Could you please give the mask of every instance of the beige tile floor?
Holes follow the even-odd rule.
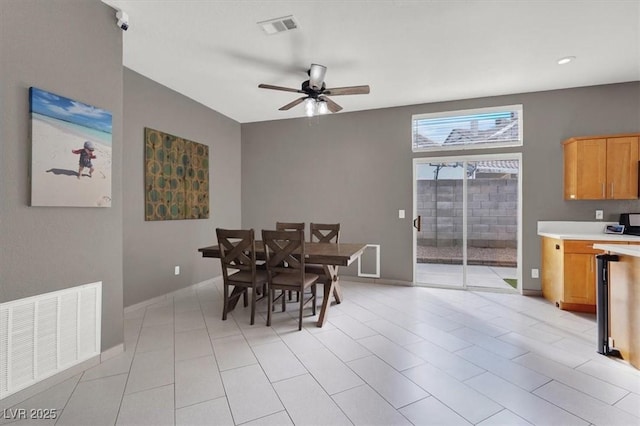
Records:
[[[621,362],[595,353],[595,316],[560,311],[543,299],[512,294],[343,282],[344,303],[330,307],[328,323],[322,329],[315,326],[316,317],[306,316],[303,331],[297,331],[295,303],[290,304],[286,313],[276,313],[272,327],[264,327],[265,301],[260,301],[256,325],[249,326],[249,309],[238,307],[225,322],[221,320],[221,285],[212,283],[178,292],[167,301],[127,313],[125,323],[125,352],[11,408],[57,408],[59,415],[55,421],[15,421],[11,424],[64,425],[396,425],[640,425],[640,372]],[[0,419],[0,423],[12,423],[11,419]]]

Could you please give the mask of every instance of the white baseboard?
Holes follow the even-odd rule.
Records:
[[[400,280],[393,280],[382,278],[375,278],[354,276],[340,275],[340,279],[343,281],[348,281],[365,283],[378,284],[390,285],[405,286],[411,286],[415,285],[412,282]]]
[[[117,345],[102,352],[100,356],[100,361],[101,363],[120,354],[124,352],[124,343],[122,343]]]
[[[415,286],[415,283],[401,280],[392,280],[381,278],[372,278],[353,276],[341,275],[341,280],[354,282],[375,284],[405,286]],[[538,297],[542,297],[542,290],[534,290],[524,289],[520,294],[524,296]],[[474,291],[501,292],[508,292],[502,289],[495,289],[487,287],[479,287],[471,289]],[[428,287],[436,288],[458,290],[462,290],[462,287],[456,287],[446,286],[430,286]]]
[[[166,301],[170,299],[175,295],[181,292],[183,292],[191,288],[195,288],[214,283],[220,281],[224,278],[221,275],[216,277],[202,281],[180,289],[165,294],[160,296],[157,296],[124,308],[124,314],[126,314],[148,306]]]
[[[168,295],[166,294],[164,295],[158,296],[126,307],[124,309],[124,313],[125,315],[129,313],[145,307],[165,301],[168,299]]]

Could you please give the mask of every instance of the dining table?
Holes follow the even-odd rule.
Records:
[[[317,327],[322,327],[326,322],[328,309],[330,305],[330,298],[332,293],[337,304],[341,303],[343,298],[339,278],[338,270],[340,266],[349,266],[360,257],[366,248],[366,244],[354,243],[329,243],[305,242],[304,247],[305,259],[305,263],[310,264],[319,264],[323,266],[328,285],[324,284],[324,296],[317,323]],[[217,244],[201,248],[197,249],[206,258],[220,258],[220,248]],[[266,260],[265,250],[262,241],[256,240],[256,260]],[[230,309],[233,309],[239,297],[236,297],[234,302]]]

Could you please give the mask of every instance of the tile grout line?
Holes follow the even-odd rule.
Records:
[[[144,321],[147,315],[147,310],[148,306],[145,306],[141,324],[139,329],[134,352],[127,376],[120,400],[120,404],[119,404],[115,419],[114,425],[117,424],[120,413],[124,399],[126,391],[131,375],[131,371],[133,367],[137,353],[140,336],[144,327]]]

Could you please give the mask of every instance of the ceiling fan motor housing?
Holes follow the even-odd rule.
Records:
[[[302,83],[301,90],[309,96],[315,99],[326,89],[326,85],[323,81],[321,88],[317,89],[311,86],[310,81],[311,80],[307,80]]]

